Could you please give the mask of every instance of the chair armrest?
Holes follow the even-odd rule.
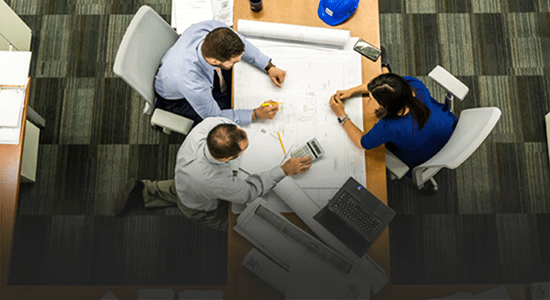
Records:
[[[191,128],[194,122],[191,120],[182,116],[160,109],[155,109],[151,118],[151,124],[157,126],[186,135],[187,135]]]
[[[391,173],[392,174],[399,179],[400,179],[409,171],[409,167],[393,154],[393,153],[386,149],[385,151],[386,155],[386,167]]]
[[[448,71],[442,67],[438,65],[428,74],[428,76],[450,93],[461,100],[468,94],[469,88]]]

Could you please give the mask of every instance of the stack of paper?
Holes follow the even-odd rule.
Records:
[[[26,86],[28,82],[28,76],[30,64],[31,52],[22,52],[0,51],[0,144],[18,144],[20,138],[22,118],[24,103]]]
[[[226,24],[232,27],[233,13],[233,0],[172,0],[172,27],[176,28],[177,33],[180,34],[187,28],[196,23],[207,20],[217,20]]]

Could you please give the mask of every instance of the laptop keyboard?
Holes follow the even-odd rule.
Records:
[[[372,215],[372,213],[360,204],[348,193],[344,191],[336,201],[329,203],[328,208],[331,211],[354,229],[365,238],[370,239],[383,223],[380,220]]]

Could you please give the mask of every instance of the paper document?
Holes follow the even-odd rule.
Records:
[[[331,29],[296,25],[245,20],[240,19],[238,22],[238,31],[245,36],[281,40],[303,42],[323,45],[328,46],[334,46],[342,49],[350,37],[350,31],[346,30]]]
[[[262,127],[251,141],[247,149],[242,155],[241,165],[240,168],[251,174],[253,174],[268,171],[277,166],[280,166],[285,155],[282,148],[281,143],[277,135],[277,132],[272,129]]]
[[[277,88],[263,71],[246,62],[235,64],[233,73],[235,108],[240,109],[257,107],[261,102],[270,99],[276,99],[284,103],[272,120],[267,120],[262,124],[255,123],[242,127],[248,132],[255,132],[259,126],[274,127],[288,144],[301,145],[314,136],[325,150],[325,154],[313,162],[312,166],[308,172],[293,176],[301,188],[308,189],[308,194],[313,196],[315,201],[327,201],[347,178],[354,177],[361,183],[366,183],[364,151],[353,144],[336,118],[329,105],[330,96],[338,90],[350,88],[361,84],[361,56],[354,51],[330,49],[316,43],[312,46],[296,45],[295,40],[301,36],[291,32],[286,33],[270,30],[272,28],[286,28],[286,24],[280,24],[239,20],[239,32],[247,36],[261,36],[271,38],[275,37],[279,40],[288,37],[289,41],[268,41],[256,38],[247,38],[250,42],[257,46],[262,52],[272,58],[279,68],[286,69],[286,77],[281,89]],[[344,102],[347,114],[360,129],[363,125],[362,97],[353,97]],[[303,35],[302,40],[322,41]],[[338,43],[329,40],[327,35],[328,47]],[[344,45],[346,37],[337,42]],[[349,31],[344,34],[349,39]],[[335,29],[325,29],[331,32]]]
[[[22,115],[22,110],[24,105],[25,91],[22,87],[21,89],[0,89],[0,127],[16,127],[20,124]]]
[[[202,21],[211,20],[217,20],[226,24],[232,27],[233,11],[233,0],[172,0],[172,11],[174,15],[172,18],[172,26],[176,28],[177,33],[180,34],[192,25]]]
[[[23,87],[27,84],[30,65],[31,56],[31,52],[21,51],[0,51],[0,85],[4,86],[7,85],[14,85]]]
[[[382,287],[387,281],[387,277],[373,269],[367,258],[352,267],[349,273],[342,271],[348,269],[348,261],[332,249],[323,244],[307,233],[297,227],[280,214],[275,213],[268,208],[261,199],[249,204],[237,220],[237,224],[233,229],[243,236],[272,260],[284,269],[291,271],[296,261],[311,261],[319,265],[325,275],[330,272],[330,282],[335,283],[328,287],[332,296],[334,292],[348,298],[350,294],[357,294],[357,299],[369,299],[371,291],[377,292],[381,287],[378,282],[383,281]],[[292,284],[289,280],[289,286],[287,290],[287,300],[289,292],[293,293],[297,290],[290,290]],[[298,274],[304,270],[295,270]],[[329,280],[325,276],[323,280]]]
[[[356,255],[333,235],[329,232],[312,217],[319,211],[320,207],[310,198],[305,193],[292,178],[287,176],[272,190],[277,193],[281,199],[285,202],[324,243],[340,254],[355,266],[349,274],[352,278],[369,278],[370,287],[368,285],[369,292],[376,294],[388,281],[388,277],[384,269],[366,254],[361,257]],[[367,288],[365,285],[359,289]]]

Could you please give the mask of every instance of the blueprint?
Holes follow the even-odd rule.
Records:
[[[243,126],[251,140],[261,126],[273,128],[280,133],[288,153],[294,147],[299,146],[315,136],[326,153],[313,162],[311,169],[306,173],[293,176],[297,183],[316,201],[327,202],[349,176],[355,177],[359,182],[366,183],[364,151],[355,146],[350,140],[342,126],[338,122],[329,105],[330,96],[338,90],[346,89],[361,84],[361,59],[359,54],[348,50],[338,50],[328,47],[300,45],[292,42],[278,42],[249,38],[262,52],[272,58],[273,63],[287,72],[285,80],[280,89],[275,86],[264,72],[244,61],[234,66],[234,108],[255,108],[265,101],[271,99],[283,103],[274,119]],[[363,127],[362,112],[362,97],[356,97],[343,101],[348,115],[359,128]]]

